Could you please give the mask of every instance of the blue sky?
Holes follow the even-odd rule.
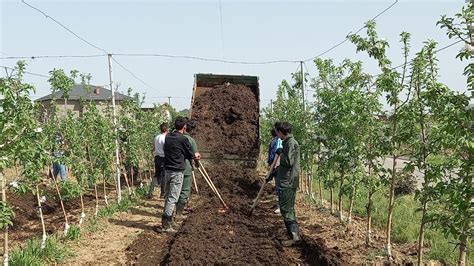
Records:
[[[221,35],[219,1],[28,1],[63,23],[92,43],[113,53],[152,53],[196,56],[239,61],[262,61],[278,59],[300,60],[310,58],[343,40],[348,33],[361,27],[365,22],[394,1],[236,1],[222,0],[223,46]],[[166,101],[168,96],[172,96],[172,103],[180,109],[189,107],[195,73],[243,74],[260,76],[261,105],[268,105],[282,79],[288,79],[298,66],[295,62],[267,65],[238,65],[180,59],[133,57],[116,57],[118,61],[151,86],[145,85],[114,64],[113,69],[114,81],[120,85],[119,90],[124,91],[129,87],[146,94],[146,103],[158,103]],[[50,20],[18,1],[1,0],[0,56],[63,55],[97,54],[103,53],[80,41]],[[394,7],[377,19],[379,34],[391,43],[390,55],[395,65],[403,62],[398,42],[400,32],[405,31],[412,33],[412,56],[420,49],[424,41],[434,39],[442,46],[452,43],[435,23],[442,14],[452,15],[460,10],[465,0],[425,1],[400,0]],[[92,74],[92,83],[98,85],[108,85],[108,73],[106,57],[94,58],[40,59],[28,59],[28,71],[44,74],[54,68],[73,69]],[[462,71],[465,64],[457,61],[454,57],[463,46],[459,44],[439,53],[441,81],[455,90],[466,91],[466,84]],[[364,61],[364,67],[368,73],[378,74],[376,63],[362,54],[356,54],[354,47],[349,41],[324,56],[340,61],[346,58]],[[24,79],[37,87],[35,98],[49,93],[49,87],[45,78],[27,75]],[[311,76],[315,76],[316,71],[313,63],[308,62],[307,66]],[[0,60],[0,65],[13,66],[16,60]]]

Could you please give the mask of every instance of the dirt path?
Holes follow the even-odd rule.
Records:
[[[272,264],[289,265],[308,265],[333,263],[331,264],[339,264],[339,258],[330,250],[323,256],[312,257],[311,262],[307,260],[309,254],[315,254],[312,245],[302,245],[286,248],[281,245],[281,241],[289,239],[285,229],[280,215],[272,212],[276,203],[272,187],[268,186],[266,191],[267,199],[256,208],[252,217],[248,216],[248,211],[261,183],[255,179],[255,174],[234,166],[222,166],[218,167],[209,167],[208,171],[230,207],[227,211],[223,213],[218,211],[220,205],[215,196],[203,188],[207,195],[200,199],[199,204],[181,225],[178,232],[169,238],[167,242],[163,245],[160,234],[149,231],[142,232],[129,247],[127,251],[128,263],[140,265],[165,264],[176,265],[201,264],[227,264],[250,265]]]
[[[127,212],[117,214],[99,224],[87,224],[87,233],[81,240],[73,244],[74,257],[68,260],[65,264],[74,265],[91,265],[120,264],[149,265],[168,264],[173,265],[196,264],[240,264],[327,265],[348,265],[370,263],[383,264],[384,258],[378,256],[384,240],[379,233],[374,232],[374,242],[369,247],[363,246],[365,221],[355,218],[351,226],[339,223],[336,217],[330,215],[324,210],[319,210],[304,200],[302,195],[298,196],[297,211],[304,242],[300,245],[288,248],[282,246],[281,241],[289,239],[280,215],[273,213],[276,202],[271,186],[266,189],[264,198],[250,218],[247,214],[249,207],[258,190],[260,182],[236,168],[226,168],[218,169],[210,167],[209,171],[231,208],[224,213],[217,212],[220,205],[214,196],[202,186],[202,197],[193,196],[193,210],[184,221],[179,223],[178,233],[171,235],[160,233],[161,223],[160,217],[163,201],[153,200],[145,202]],[[401,253],[397,259],[402,265],[406,258]]]
[[[167,236],[156,232],[157,227],[160,222],[159,213],[163,205],[163,200],[158,200],[156,196],[155,199],[147,201],[140,205],[132,208],[127,212],[119,213],[108,219],[103,220],[96,223],[89,223],[86,225],[87,233],[78,241],[73,244],[72,249],[74,250],[75,256],[64,263],[74,265],[94,265],[117,264],[125,264],[128,260],[126,255],[128,246],[142,233],[145,232],[156,235],[160,242],[165,243]]]

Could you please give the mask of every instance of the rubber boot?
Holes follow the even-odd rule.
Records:
[[[173,228],[172,223],[172,217],[162,216],[162,232],[165,233],[173,233],[178,232]]]
[[[170,221],[171,226],[176,229],[176,228],[180,227],[179,226],[176,222],[175,218],[173,216]]]
[[[176,219],[179,220],[183,220],[187,218],[187,216],[183,214],[185,206],[186,205],[182,204],[178,203],[176,206]]]
[[[285,221],[285,223],[284,221],[287,232],[288,237],[290,237],[291,239],[292,235],[290,227],[292,222]]]
[[[292,233],[292,238],[291,240],[283,241],[281,246],[288,247],[299,244],[301,243],[301,239],[299,235],[299,227],[297,223],[293,223],[290,225],[291,235]]]

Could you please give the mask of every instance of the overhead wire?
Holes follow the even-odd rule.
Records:
[[[64,29],[73,35],[80,40],[92,47],[105,53],[109,53],[106,50],[90,42],[84,38],[80,36],[63,24],[57,20],[38,8],[28,3],[24,0],[21,0],[24,4],[40,13],[46,17],[48,19],[50,19]]]
[[[153,86],[146,82],[142,79],[140,78],[136,75],[129,69],[123,65],[119,62],[112,56],[112,60],[121,68],[127,72],[137,80],[139,81],[146,86],[153,90],[154,90]]]
[[[197,57],[199,56],[181,55],[161,54],[155,53],[113,53],[112,55],[116,56],[133,57],[154,57],[173,58],[188,59],[202,61],[211,62],[215,62],[231,64],[252,65],[263,65],[267,64],[286,63],[299,63],[299,60],[281,60],[259,61],[238,61],[219,59],[213,58]]]
[[[10,56],[0,57],[0,59],[4,60],[13,59],[46,59],[65,58],[87,58],[102,57],[108,55],[106,54],[92,54],[88,55],[43,55],[23,56]]]
[[[22,0],[23,3],[44,15],[45,17],[50,19],[72,34],[76,37],[90,46],[95,48],[105,53],[100,55],[89,55],[53,56],[55,55],[20,57],[5,57],[1,59],[39,58],[84,57],[94,57],[103,56],[107,54],[110,54],[114,56],[147,57],[152,57],[175,58],[196,60],[200,61],[215,62],[230,64],[255,65],[261,65],[283,63],[292,63],[307,62],[313,60],[326,54],[348,41],[347,35],[344,40],[334,45],[333,46],[317,55],[305,60],[296,60],[282,59],[262,61],[246,61],[228,60],[187,55],[178,55],[154,53],[112,53],[108,52],[104,49],[93,44],[84,38],[80,36],[66,26],[43,11]],[[371,22],[385,13],[398,3],[398,0],[395,0],[393,3],[383,10],[370,19]],[[222,5],[221,0],[219,0],[221,27],[222,48],[224,53],[223,24]],[[365,24],[355,32],[356,34],[366,27]]]
[[[49,76],[45,75],[32,72],[27,71],[23,71],[23,73],[31,75],[36,76],[47,78],[49,78]],[[2,68],[11,69],[9,70],[14,70],[14,71],[18,69],[10,67],[6,66],[2,66],[4,65],[0,66]]]
[[[29,7],[44,15],[45,17],[50,19],[67,31],[83,42],[96,49],[101,51],[105,53],[106,54],[96,55],[92,55],[72,56],[68,56],[71,57],[96,57],[111,54],[113,54],[102,48],[94,44],[82,37],[66,26],[45,12],[34,6],[28,3],[24,0],[22,0],[23,3]],[[136,75],[129,69],[112,57],[113,61],[137,80],[149,87],[153,89],[153,87],[148,83],[143,80]],[[43,56],[43,58],[51,58],[54,56]],[[34,58],[38,58],[40,57],[36,57]],[[65,57],[67,56],[62,56]]]
[[[340,46],[348,41],[348,36],[351,32],[348,34],[347,34],[345,38],[340,42],[334,45],[328,49],[315,56],[312,57],[302,61],[306,62],[311,61],[312,61],[317,58],[321,57],[326,54],[330,52],[336,48]],[[398,2],[398,0],[395,0],[393,3],[383,10],[370,19],[369,21],[373,21],[375,20],[382,15],[395,6]],[[367,28],[366,27],[365,23],[364,25],[354,32],[354,34],[357,34],[365,28]]]
[[[449,48],[461,42],[463,42],[463,40],[459,40],[452,43],[435,50],[434,52],[437,53],[444,50]],[[394,70],[401,67],[405,66],[405,64],[409,64],[412,63],[414,59],[412,59],[405,63],[403,63],[401,64],[391,68],[393,70]],[[377,76],[381,74],[376,75]]]

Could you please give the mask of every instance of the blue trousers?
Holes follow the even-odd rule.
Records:
[[[68,179],[67,174],[67,169],[65,165],[56,162],[54,163],[53,164],[53,177],[56,179],[59,173],[62,181],[66,181]]]

